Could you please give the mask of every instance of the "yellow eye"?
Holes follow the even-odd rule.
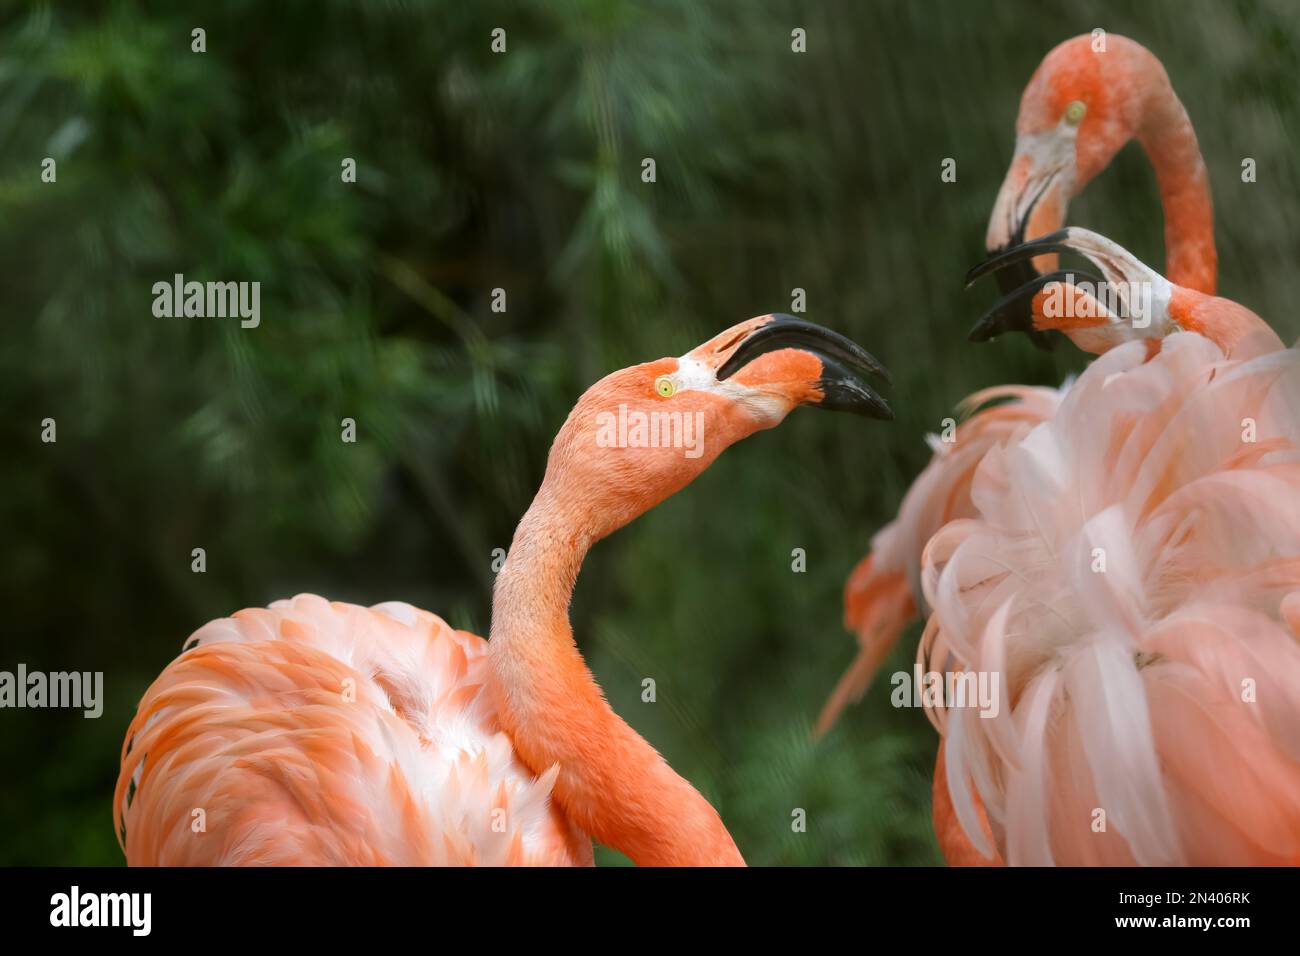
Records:
[[[1072,126],[1077,126],[1082,120],[1086,112],[1086,104],[1082,101],[1075,100],[1069,104],[1065,113],[1065,119],[1068,124]]]
[[[664,375],[657,378],[655,382],[655,389],[658,395],[663,398],[669,398],[674,394],[677,388],[676,384],[669,375]]]

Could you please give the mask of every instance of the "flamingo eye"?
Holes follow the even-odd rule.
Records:
[[[662,375],[657,378],[655,382],[655,389],[657,394],[663,398],[668,398],[673,396],[677,390],[677,386],[673,379],[667,375]]]
[[[1083,101],[1077,100],[1070,103],[1067,108],[1064,117],[1067,123],[1072,126],[1077,126],[1082,120],[1086,112],[1086,105]]]

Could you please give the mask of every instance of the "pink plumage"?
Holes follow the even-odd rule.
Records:
[[[535,777],[518,759],[483,689],[487,676],[486,642],[410,605],[393,602],[368,608],[303,595],[205,624],[146,693],[127,735],[115,801],[128,862],[135,865],[470,865],[583,865],[592,863],[591,845],[550,800],[554,771]]]
[[[965,399],[958,414],[971,416],[953,429],[950,442],[942,436],[928,436],[934,456],[903,498],[897,518],[872,537],[870,553],[856,566],[845,586],[845,626],[858,636],[859,654],[838,682],[817,719],[816,732],[822,735],[832,727],[844,708],[864,694],[879,666],[896,644],[908,622],[917,614],[916,599],[920,592],[921,555],[927,542],[946,522],[973,514],[969,488],[977,466],[988,451],[1014,441],[1054,414],[1061,392],[1053,387],[1008,386],[986,389]]]
[[[1094,362],[1065,394],[1056,413],[1018,441],[988,451],[970,486],[977,516],[949,524],[930,540],[924,557],[923,590],[934,611],[919,654],[929,668],[996,672],[1003,676],[1001,711],[990,719],[964,708],[938,712],[954,809],[971,844],[989,850],[977,810],[983,804],[997,852],[1010,864],[1279,864],[1300,862],[1300,634],[1295,629],[1300,582],[1300,351],[1237,349],[1231,359],[1199,334],[1169,336],[1151,361],[1141,341],[1117,347]]]

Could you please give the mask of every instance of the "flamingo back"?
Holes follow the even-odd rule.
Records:
[[[536,776],[518,760],[510,739],[501,731],[484,685],[488,678],[485,641],[408,604],[393,602],[368,608],[303,595],[211,622],[198,630],[145,694],[127,733],[114,803],[120,841],[132,865],[590,865],[591,841],[571,826],[549,796],[557,768]]]
[[[1014,864],[1294,864],[1300,861],[1300,479],[1300,353],[1294,349],[1235,350],[1232,359],[1199,334],[1172,335],[1151,362],[1138,341],[1113,350],[1091,364],[1065,396],[1056,414],[1016,443],[994,448],[983,458],[970,489],[977,516],[945,526],[926,547],[922,585],[934,611],[920,650],[927,667],[1001,674],[1000,704],[994,717],[959,707],[940,712],[953,810],[971,843]]]

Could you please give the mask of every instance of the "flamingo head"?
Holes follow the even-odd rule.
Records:
[[[1080,269],[1063,270],[1036,276],[1002,298],[976,324],[970,334],[971,341],[984,341],[1008,331],[1039,333],[1054,330],[1067,335],[1080,349],[1097,354],[1134,339],[1147,339],[1152,355],[1163,338],[1180,331],[1193,331],[1213,341],[1227,355],[1253,355],[1282,348],[1281,340],[1268,324],[1254,312],[1234,301],[1173,283],[1113,241],[1087,229],[1070,227],[1000,252],[968,272],[968,285],[991,273],[1015,274],[1022,263],[1045,254],[1076,253],[1085,257],[1098,273]]]
[[[552,446],[542,493],[561,484],[585,510],[582,523],[593,540],[610,533],[692,482],[725,448],[758,431],[778,425],[797,405],[809,405],[881,419],[892,419],[890,405],[866,382],[869,377],[889,378],[884,366],[853,341],[824,327],[787,315],[773,314],[744,321],[681,356],[659,359],[611,373],[587,390],[571,412]]]
[[[1063,226],[1070,202],[1106,166],[1126,143],[1144,133],[1143,124],[1152,113],[1147,106],[1156,97],[1172,95],[1169,79],[1159,60],[1141,45],[1120,35],[1080,35],[1056,46],[1041,62],[1023,93],[1017,122],[1014,154],[990,215],[985,242],[990,254],[1055,231]],[[1033,278],[1033,274],[1053,271],[1057,258],[1050,254],[1023,261],[1014,273],[999,274],[1004,294]]]
[[[1002,298],[977,322],[970,335],[971,341],[984,341],[1008,331],[1041,332],[1060,331],[1084,351],[1100,354],[1131,339],[1159,340],[1185,327],[1178,320],[1186,315],[1185,306],[1212,298],[1175,285],[1116,243],[1090,230],[1071,226],[999,252],[968,272],[968,285],[989,274],[1018,275],[1022,265],[1033,258],[1071,252],[1084,256],[1100,274],[1083,269],[1061,270],[1034,277]]]

